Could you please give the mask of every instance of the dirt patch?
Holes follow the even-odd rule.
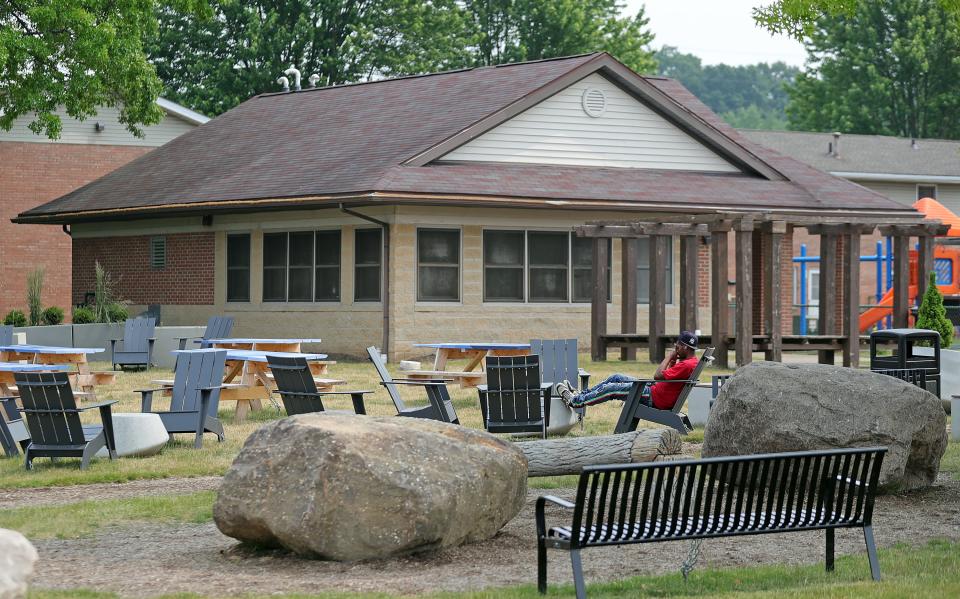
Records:
[[[524,510],[494,538],[481,543],[420,556],[347,564],[302,559],[283,552],[252,553],[218,532],[214,525],[170,525],[148,524],[116,527],[87,539],[41,541],[36,544],[42,560],[35,583],[39,587],[66,588],[84,587],[117,592],[124,596],[147,597],[163,593],[195,592],[213,596],[253,593],[356,591],[414,594],[437,590],[456,591],[536,582],[534,500],[542,491],[530,490]],[[960,539],[960,484],[948,475],[941,475],[936,486],[925,491],[878,498],[873,526],[880,547],[902,542],[914,544],[935,538]],[[823,533],[811,532],[704,541],[699,568],[776,563],[817,563],[823,560]],[[677,572],[689,546],[685,541],[652,545],[590,549],[584,553],[585,576],[589,582],[618,579],[634,575]],[[839,554],[864,553],[863,538],[859,530],[837,531],[837,550]],[[550,584],[571,581],[569,561],[564,552],[550,551]],[[555,524],[567,520],[569,516],[556,508],[548,519]],[[550,490],[551,494],[573,499],[574,489]],[[865,555],[861,565],[864,580],[870,576]]]
[[[203,491],[217,490],[223,477],[215,476],[191,478],[169,478],[150,480],[140,480],[124,483],[110,483],[56,487],[16,489],[0,489],[0,509],[23,507],[58,505],[88,500],[118,499],[154,495],[180,495]]]

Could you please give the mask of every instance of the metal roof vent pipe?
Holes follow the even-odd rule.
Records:
[[[292,65],[285,71],[284,70],[284,75],[293,78],[293,87],[294,91],[301,91],[301,72]]]
[[[282,85],[282,92],[289,92],[290,90],[289,84],[289,80],[286,76],[282,76],[277,79],[277,83]]]
[[[831,150],[830,155],[835,158],[839,157],[839,144],[841,133],[839,132],[835,132],[831,135],[833,135],[833,141],[831,145]]]
[[[308,81],[309,84],[311,88],[316,88],[318,82],[320,78],[319,74],[314,73],[309,76]]]

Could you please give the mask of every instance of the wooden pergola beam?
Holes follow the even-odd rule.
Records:
[[[881,234],[885,236],[918,236],[941,236],[946,234],[951,225],[942,223],[939,221],[924,221],[926,222],[910,225],[899,224],[887,225],[883,225],[878,227]]]
[[[864,234],[870,234],[878,226],[874,224],[848,223],[817,223],[813,224],[802,225],[810,234],[823,235],[827,234],[831,235]]]
[[[577,236],[592,238],[602,237],[611,238],[638,238],[659,235],[697,235],[706,236],[709,232],[706,224],[650,223],[621,223],[614,225],[600,225],[590,224],[578,226],[574,228]]]

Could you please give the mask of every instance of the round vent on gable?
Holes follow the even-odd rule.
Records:
[[[592,117],[599,117],[604,113],[606,106],[606,97],[602,90],[595,88],[587,88],[582,95],[582,107],[585,113]]]

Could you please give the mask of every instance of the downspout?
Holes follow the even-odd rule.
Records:
[[[346,214],[377,225],[383,229],[383,295],[382,299],[383,313],[382,352],[389,357],[390,339],[389,328],[390,318],[389,314],[390,306],[390,292],[389,288],[390,280],[390,228],[389,223],[360,213],[345,207],[343,203],[339,203],[339,207],[342,212]]]

